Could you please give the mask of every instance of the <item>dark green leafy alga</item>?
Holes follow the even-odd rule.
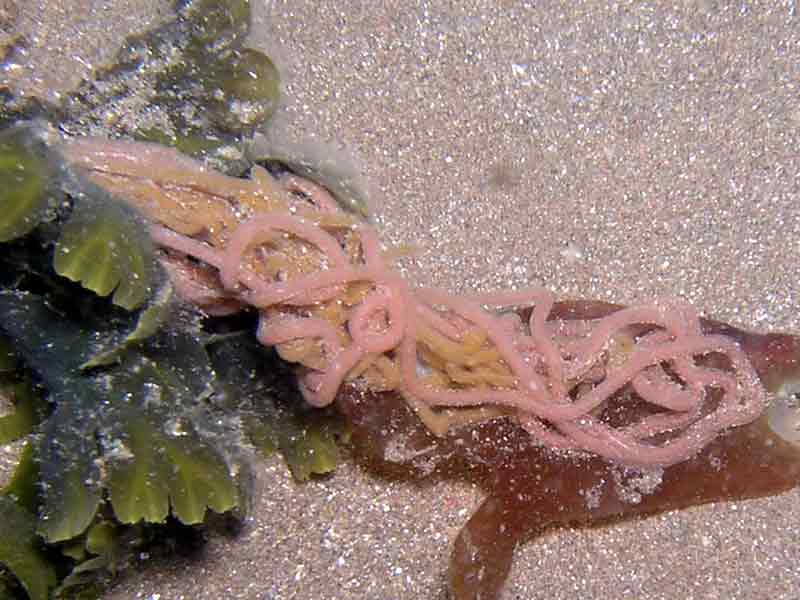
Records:
[[[192,44],[196,47],[198,52],[218,51],[242,44],[250,28],[251,13],[249,0],[189,0],[178,4],[179,15],[185,19],[191,34]]]
[[[237,489],[224,458],[191,427],[190,423],[173,422],[168,426],[173,430],[166,432],[161,426],[143,417],[130,417],[113,441],[112,453],[116,455],[109,465],[109,494],[116,518],[120,523],[152,522],[157,523],[165,521],[170,512],[184,524],[197,524],[203,522],[207,507],[220,514],[238,507]]]
[[[95,407],[101,399],[95,389],[75,375],[77,367],[90,352],[88,331],[57,314],[38,296],[21,292],[2,292],[0,296],[0,328],[15,344],[15,348],[27,365],[35,365],[34,370],[48,391],[50,400],[57,408],[45,423],[42,441],[38,449],[43,489],[43,505],[39,530],[49,542],[67,540],[83,532],[94,517],[100,497],[100,486],[97,449],[94,440],[96,417]]]
[[[277,108],[280,95],[279,76],[277,69],[271,60],[264,54],[254,49],[245,48],[231,51],[225,60],[217,63],[212,69],[212,75],[205,80],[205,85],[210,91],[209,103],[213,122],[223,129],[235,132],[244,126],[251,127],[268,119]]]
[[[220,513],[237,508],[239,500],[233,469],[219,449],[226,432],[214,427],[207,405],[215,391],[215,374],[204,346],[195,337],[185,333],[170,331],[153,339],[141,354],[122,363],[121,382],[123,388],[142,390],[145,396],[137,403],[120,409],[121,414],[105,433],[105,444],[114,458],[109,463],[109,492],[116,517],[122,523],[132,523],[142,519],[152,522],[162,522],[172,509],[172,514],[185,524],[202,523],[207,507]]]
[[[165,25],[145,34],[130,37],[118,55],[114,67],[96,74],[97,81],[88,82],[66,99],[61,111],[65,130],[78,132],[95,129],[117,135],[174,146],[183,152],[212,160],[216,166],[239,173],[245,164],[233,160],[237,148],[275,111],[280,95],[278,72],[270,58],[259,51],[243,47],[251,22],[249,0],[192,0],[177,3],[177,18]]]
[[[5,413],[0,418],[0,445],[14,441],[28,434],[42,421],[47,411],[47,406],[40,390],[36,389],[29,376],[21,370],[8,339],[0,335],[0,406],[5,405]]]
[[[17,344],[17,348],[27,364],[34,365],[57,409],[45,424],[39,452],[43,493],[39,531],[50,542],[70,540],[84,532],[95,517],[104,485],[109,487],[112,508],[121,523],[165,521],[171,505],[173,515],[188,525],[202,522],[207,507],[222,513],[238,506],[237,486],[226,459],[217,448],[214,427],[203,404],[212,392],[213,372],[203,346],[193,336],[172,330],[154,337],[115,367],[86,372],[82,368],[105,336],[84,325],[63,318],[38,297],[23,293],[4,293],[0,295],[0,326]]]
[[[25,235],[38,225],[47,212],[51,198],[49,191],[54,166],[30,126],[8,129],[0,133],[0,242],[5,242]]]
[[[251,335],[232,335],[210,340],[208,350],[223,387],[225,401],[240,416],[245,435],[252,445],[263,454],[269,456],[277,450],[281,452],[296,481],[305,481],[316,475],[325,475],[334,471],[341,458],[340,444],[347,437],[342,420],[335,412],[318,410],[307,406],[293,382],[291,370],[281,364],[274,351],[263,347]]]
[[[333,413],[307,408],[297,390],[290,370],[255,340],[248,316],[205,320],[177,305],[147,234],[145,221],[106,193],[62,166],[58,158],[44,151],[45,163],[52,166],[43,187],[55,191],[45,214],[37,213],[37,227],[0,246],[0,389],[5,410],[0,421],[0,443],[30,434],[15,482],[6,497],[9,531],[23,542],[13,556],[0,553],[0,594],[25,586],[33,598],[53,588],[52,569],[59,574],[58,597],[96,596],[100,585],[144,543],[177,524],[186,530],[205,521],[209,511],[246,515],[252,475],[244,458],[246,436],[261,450],[279,449],[298,481],[333,471],[339,459],[338,443],[345,433]],[[229,332],[237,318],[242,329]]]
[[[64,225],[54,253],[54,265],[56,273],[73,281],[79,282],[86,288],[101,296],[107,296],[113,293],[112,301],[117,305],[129,310],[137,309],[150,294],[152,288],[153,270],[153,260],[152,245],[141,221],[132,211],[121,204],[110,200],[98,191],[101,201],[91,201],[87,199],[77,202],[68,222]]]
[[[36,511],[37,501],[36,488],[38,473],[32,446],[28,443],[23,449],[19,462],[11,480],[5,488],[0,491],[0,565],[4,565],[13,574],[32,600],[46,600],[49,596],[49,592],[56,584],[56,573],[45,551],[44,544],[36,533],[37,522]],[[0,575],[0,598],[11,597],[10,581],[5,581]]]
[[[56,573],[43,551],[43,544],[36,534],[37,519],[35,515],[22,508],[8,496],[3,494],[0,498],[0,563],[6,566],[15,576],[28,594],[31,600],[48,600],[50,589],[56,586]]]

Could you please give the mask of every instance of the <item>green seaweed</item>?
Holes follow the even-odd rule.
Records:
[[[212,153],[226,144],[225,140],[207,132],[190,130],[169,134],[155,127],[134,130],[131,136],[138,141],[151,142],[173,147],[182,153],[194,156],[204,156]]]
[[[22,293],[1,293],[0,298],[0,327],[18,343],[19,351],[28,364],[34,364],[57,408],[45,425],[40,449],[41,475],[44,488],[40,533],[50,542],[69,540],[84,532],[96,515],[103,485],[98,465],[102,459],[107,470],[112,505],[120,523],[131,523],[143,519],[153,522],[163,522],[171,504],[172,514],[186,524],[201,523],[207,507],[222,513],[237,506],[236,484],[226,462],[194,422],[202,412],[195,404],[211,393],[213,372],[203,347],[193,336],[175,331],[166,331],[114,368],[85,373],[81,368],[95,347],[88,329],[61,318],[38,297]],[[103,440],[103,450],[94,440]]]
[[[60,581],[41,575],[36,580],[58,597],[97,597],[105,582],[142,547],[178,526],[191,529],[207,522],[210,511],[242,517],[249,508],[253,474],[244,458],[251,444],[265,451],[270,444],[282,454],[297,481],[331,472],[340,459],[339,443],[347,436],[335,414],[306,407],[296,388],[291,371],[255,340],[249,316],[203,320],[178,306],[147,237],[144,221],[100,189],[62,167],[57,158],[44,151],[49,163],[58,167],[49,175],[48,188],[63,198],[32,231],[0,246],[0,392],[11,411],[0,419],[0,443],[28,435],[18,469],[4,497],[16,507],[7,511],[28,515],[12,527],[26,527],[19,553],[4,561],[0,547],[0,593],[17,593],[41,558]],[[42,589],[30,588],[28,594],[37,598]]]
[[[314,409],[307,406],[292,382],[293,376],[272,351],[261,346],[249,335],[231,335],[209,339],[208,346],[210,357],[220,378],[224,383],[230,408],[240,415],[244,433],[249,442],[265,457],[277,451],[281,453],[296,481],[305,481],[316,475],[325,475],[334,471],[341,459],[341,444],[348,438],[342,420],[338,414],[332,411]]]
[[[39,500],[37,487],[39,476],[39,469],[35,457],[33,444],[28,441],[22,449],[18,462],[11,479],[1,493],[10,498],[19,506],[32,514],[36,514]]]
[[[211,76],[206,78],[205,84],[209,92],[209,105],[211,109],[211,117],[215,124],[223,129],[236,132],[244,127],[251,127],[268,119],[274,112],[277,107],[280,96],[280,81],[278,71],[273,62],[264,54],[254,49],[246,48],[232,51],[222,60],[211,67]]]
[[[84,428],[93,421],[91,412],[98,399],[91,388],[82,386],[81,381],[72,375],[81,360],[89,351],[89,337],[86,330],[54,313],[41,299],[31,294],[19,292],[2,292],[0,296],[0,327],[8,337],[14,340],[16,349],[27,365],[37,365],[36,372],[48,390],[51,401],[57,408],[44,425],[43,441],[39,448],[39,458],[41,462],[41,478],[45,487],[39,530],[48,541],[62,541],[80,534],[93,519],[100,499],[99,475],[96,461],[98,457],[96,448]]]
[[[129,36],[110,67],[100,68],[74,92],[65,94],[57,105],[40,98],[21,96],[10,90],[0,90],[0,124],[23,118],[43,118],[58,124],[59,129],[70,134],[98,130],[115,137],[126,137],[162,143],[207,161],[231,174],[240,174],[249,166],[241,158],[241,147],[273,113],[280,96],[278,71],[268,56],[243,46],[251,27],[250,0],[178,0],[175,4],[175,17],[150,31]],[[13,188],[5,184],[13,182],[19,162],[5,160],[17,156],[16,151],[8,153],[0,145],[0,188],[14,191],[4,195],[14,198],[16,210],[5,220],[0,216],[0,240],[7,240],[30,231],[42,215],[46,202],[36,185],[40,180],[30,179],[26,188]],[[48,164],[37,161],[34,153],[25,164],[37,168]]]
[[[60,546],[61,553],[72,560],[74,564],[69,573],[61,582],[54,592],[54,597],[61,599],[71,598],[94,599],[99,598],[114,574],[132,558],[134,552],[146,543],[141,526],[122,526],[108,518],[99,517],[83,535],[68,543]]]
[[[124,436],[117,440],[114,451],[117,455],[110,466],[108,483],[109,493],[116,517],[121,523],[135,523],[141,520],[149,522],[164,522],[169,514],[170,506],[171,457],[167,457],[166,444],[164,438],[153,424],[142,418],[131,418],[125,428]]]
[[[296,423],[298,430],[295,434],[282,436],[280,447],[295,479],[299,481],[306,481],[314,475],[327,475],[335,470],[340,460],[339,439],[343,434],[342,427],[339,421],[333,418],[312,419],[308,424]]]
[[[250,29],[251,13],[249,0],[190,0],[179,4],[178,11],[180,16],[185,19],[192,32],[192,43],[200,52],[208,52],[209,47],[217,50],[242,44]]]
[[[341,444],[348,438],[340,419],[330,414],[312,416],[286,415],[280,419],[267,419],[255,413],[244,416],[243,423],[245,434],[252,445],[264,456],[270,456],[277,451],[281,453],[295,480],[301,482],[309,480],[312,476],[327,475],[333,472],[341,461]]]
[[[237,478],[248,474],[233,453],[224,451],[226,430],[216,424],[209,402],[215,392],[214,373],[202,342],[185,331],[166,328],[144,337],[135,344],[114,345],[119,337],[105,320],[71,313],[69,320],[50,303],[30,292],[0,292],[0,329],[10,338],[23,362],[33,368],[56,409],[44,424],[35,444],[37,462],[29,461],[32,452],[26,451],[22,464],[40,466],[38,473],[27,470],[26,482],[36,481],[41,491],[35,501],[28,497],[25,505],[37,507],[36,531],[47,544],[59,543],[61,554],[74,562],[58,590],[60,595],[91,594],[106,574],[116,570],[119,559],[132,543],[141,544],[137,536],[125,543],[126,549],[107,537],[128,535],[126,526],[138,527],[142,523],[162,523],[171,515],[184,524],[202,524],[208,509],[221,513],[243,506],[242,487]],[[98,348],[115,348],[117,359],[109,364],[84,368]],[[110,320],[116,325],[134,322],[132,318]],[[111,523],[114,530],[98,529],[98,523]],[[15,489],[27,486],[11,482]]]
[[[256,128],[270,117],[279,99],[278,72],[270,59],[258,51],[244,48],[243,44],[250,29],[250,0],[189,0],[176,3],[176,19],[147,33],[130,37],[120,51],[112,68],[98,72],[94,81],[88,81],[64,100],[59,116],[66,130],[85,130],[87,125],[95,125],[114,135],[156,142],[175,147],[186,153],[208,160],[231,173],[240,173],[247,166],[235,158],[244,139],[251,137]],[[118,110],[118,119],[109,120],[108,115]]]
[[[107,296],[113,292],[112,302],[131,311],[140,306],[151,292],[152,280],[152,246],[143,227],[133,213],[118,203],[106,201],[98,203],[78,202],[69,220],[64,226],[55,250],[54,259],[55,271],[60,275],[77,282],[101,296]]]
[[[220,369],[222,356],[230,357],[239,368],[249,363],[237,341],[245,340],[261,371],[269,373],[277,361],[272,353],[255,345],[250,337],[236,336],[210,341],[192,326],[168,327],[134,344],[113,345],[123,335],[105,330],[89,315],[82,326],[80,313],[65,314],[41,297],[25,292],[1,292],[0,297],[0,329],[17,342],[17,350],[26,365],[34,370],[55,409],[32,444],[24,454],[25,476],[16,487],[29,490],[23,505],[38,507],[37,533],[48,544],[56,543],[72,566],[58,568],[67,575],[58,589],[59,597],[94,597],[121,562],[121,555],[144,542],[133,533],[144,523],[163,523],[170,515],[185,524],[202,524],[209,509],[216,512],[247,511],[250,472],[238,459],[240,414],[275,420],[275,430],[279,432],[280,448],[297,479],[331,471],[338,459],[336,428],[304,424],[302,412],[294,403],[296,392],[279,371],[260,381],[249,369]],[[97,524],[110,521],[119,535],[133,536],[121,551],[99,552]],[[88,359],[95,356],[117,356],[111,363],[85,368]],[[135,328],[133,316],[110,319],[115,328]],[[267,394],[250,395],[257,387]]]
[[[38,469],[32,445],[28,443],[23,447],[19,462],[9,483],[0,492],[0,565],[5,565],[21,584],[32,600],[48,598],[48,590],[56,586],[56,573],[45,552],[44,544],[36,534],[37,519],[36,510],[38,499],[37,491]],[[0,593],[6,585],[6,595],[1,597],[12,597],[12,583],[4,580],[0,576]]]
[[[28,376],[20,371],[18,362],[7,339],[0,335],[0,399],[9,404],[8,414],[0,417],[0,444],[5,444],[21,438],[31,432],[45,417],[47,410],[47,404],[39,390],[35,389],[33,383]]]
[[[55,571],[43,551],[41,541],[36,534],[37,519],[35,515],[27,511],[6,495],[0,495],[0,562],[10,570],[23,586],[31,600],[48,600],[49,590],[55,587],[57,581]]]
[[[318,418],[322,428],[303,405],[274,353],[260,346],[249,334],[206,334],[189,321],[172,319],[171,288],[165,284],[138,313],[119,312],[102,300],[73,287],[61,288],[58,277],[45,271],[48,264],[32,255],[24,262],[25,250],[35,254],[43,238],[34,236],[11,265],[36,264],[26,275],[26,291],[11,289],[0,291],[0,329],[8,343],[0,346],[0,374],[19,376],[21,364],[34,373],[54,410],[42,426],[35,447],[42,493],[38,499],[38,533],[49,543],[57,542],[77,565],[63,585],[77,588],[91,580],[103,561],[85,554],[82,540],[102,516],[105,496],[117,525],[162,522],[170,515],[187,524],[202,523],[208,509],[218,512],[247,509],[248,471],[238,460],[239,426],[256,418],[273,421],[279,446],[297,479],[331,471],[338,459],[337,436],[328,416]],[[49,238],[56,239],[60,234],[54,229]]]
[[[239,505],[238,490],[231,472],[219,453],[209,444],[200,444],[196,438],[181,436],[173,438],[167,438],[165,444],[166,453],[175,467],[169,482],[170,496],[174,515],[184,524],[197,524],[203,522],[207,508],[219,513],[230,511]]]
[[[116,335],[119,341],[112,340],[106,345],[107,349],[101,350],[80,366],[83,370],[110,365],[121,360],[125,353],[156,334],[165,324],[172,311],[173,289],[170,283],[166,282],[153,296],[147,306],[141,310],[137,318],[136,323],[132,331]]]
[[[0,444],[5,444],[19,439],[32,432],[41,421],[46,410],[46,405],[39,394],[34,390],[29,380],[19,383],[11,384],[0,388],[0,395],[6,395],[13,400],[13,412],[0,418]]]
[[[31,127],[16,127],[0,132],[0,242],[6,242],[25,235],[35,228],[46,214],[50,204],[49,183],[52,176],[53,165],[42,148],[42,144],[31,133]]]
[[[13,350],[13,347],[7,339],[0,337],[0,376],[15,373],[19,368],[19,364],[16,356]]]
[[[127,409],[104,436],[112,458],[108,461],[110,498],[117,520],[123,523],[134,523],[138,521],[163,522],[172,507],[172,514],[185,524],[202,523],[207,507],[220,513],[237,508],[238,500],[235,480],[223,455],[214,447],[213,438],[202,435],[190,416],[172,412],[171,408],[187,397],[198,398],[209,392],[213,373],[203,347],[192,338],[178,336],[166,353],[160,348],[158,361],[146,356],[138,356],[134,364],[123,365],[125,369],[126,387],[146,390],[146,411],[141,405]],[[174,344],[181,347],[180,359],[189,358],[193,364],[190,371],[173,359]],[[193,382],[203,384],[192,389],[181,378],[190,372]]]
[[[44,488],[38,532],[49,543],[69,540],[83,533],[93,520],[97,511],[102,494],[99,465],[99,453],[91,437],[85,436],[94,432],[83,424],[77,425],[74,420],[75,410],[59,407],[44,429],[45,443],[39,448],[40,478]]]

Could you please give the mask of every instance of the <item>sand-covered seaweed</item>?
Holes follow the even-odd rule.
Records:
[[[205,321],[183,310],[154,254],[143,217],[64,165],[57,156],[43,147],[38,151],[47,170],[19,169],[21,189],[28,190],[26,178],[39,178],[38,188],[51,190],[45,213],[29,202],[26,207],[29,223],[3,244],[0,290],[0,391],[6,407],[0,421],[1,443],[28,437],[17,474],[0,498],[4,524],[3,540],[20,539],[19,545],[0,545],[0,582],[12,594],[24,590],[32,598],[99,593],[105,580],[135,559],[134,549],[157,543],[170,523],[186,528],[202,526],[210,512],[244,517],[250,494],[249,448],[281,451],[298,480],[334,469],[339,457],[336,440],[343,433],[335,419],[304,410],[275,355],[248,338],[248,321]],[[2,146],[6,163],[23,158],[34,140]],[[27,126],[0,134],[18,140],[43,135],[36,127]]]
[[[9,241],[29,233],[45,216],[48,210],[52,208],[52,195],[48,185],[52,180],[53,163],[43,146],[43,142],[33,134],[33,129],[29,127],[19,127],[0,133],[0,205],[3,209],[0,219],[0,242]]]

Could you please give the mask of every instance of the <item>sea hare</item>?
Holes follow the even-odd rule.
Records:
[[[356,456],[379,472],[424,477],[433,473],[477,481],[489,495],[456,538],[450,568],[450,588],[456,598],[499,598],[516,545],[555,523],[591,523],[718,500],[774,494],[800,483],[800,459],[794,402],[800,379],[800,338],[784,335],[756,335],[701,318],[688,303],[666,298],[647,305],[624,307],[597,302],[556,301],[551,292],[541,289],[457,297],[440,290],[414,287],[395,270],[373,227],[342,211],[327,190],[289,174],[275,176],[256,166],[247,180],[223,176],[164,147],[82,138],[64,145],[63,154],[94,181],[141,211],[152,223],[150,230],[165,267],[183,299],[212,315],[255,310],[260,320],[255,336],[296,366],[297,383],[307,403],[320,407],[335,403],[350,423]]]

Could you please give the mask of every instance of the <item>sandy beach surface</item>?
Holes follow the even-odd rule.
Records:
[[[755,330],[800,330],[800,20],[795,2],[574,2],[452,1],[254,1],[255,22],[250,43],[274,56],[284,79],[285,100],[267,135],[338,158],[361,174],[375,220],[387,243],[414,244],[419,253],[403,265],[411,278],[457,291],[488,290],[544,284],[564,298],[590,297],[628,304],[670,295],[686,298],[707,315]],[[128,576],[105,597],[110,600],[442,599],[448,553],[455,534],[481,500],[481,490],[450,484],[387,484],[347,464],[327,479],[296,486],[279,459],[257,463],[258,483],[253,518],[238,538],[212,538],[199,557],[163,563]],[[701,507],[599,529],[558,529],[518,550],[505,599],[797,599],[800,593],[800,490],[774,498]],[[93,40],[93,5],[86,1],[78,34]],[[40,27],[53,26],[44,10]]]

